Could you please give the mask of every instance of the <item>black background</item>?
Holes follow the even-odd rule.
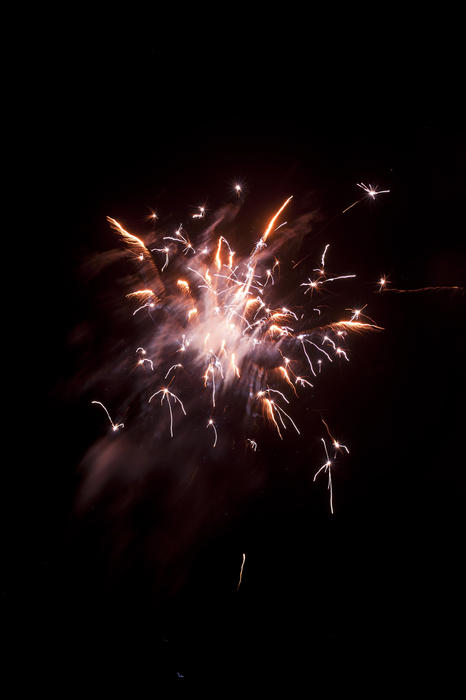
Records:
[[[64,669],[72,680],[99,670],[117,679],[129,668],[150,676],[155,687],[161,680],[214,679],[224,688],[231,680],[287,678],[309,682],[322,673],[331,682],[350,672],[360,678],[377,668],[381,678],[416,667],[424,678],[445,659],[453,668],[458,662],[462,607],[461,475],[464,463],[461,380],[464,351],[464,295],[460,292],[373,295],[376,280],[385,272],[399,288],[464,284],[464,204],[462,170],[464,155],[455,37],[439,26],[433,40],[422,23],[375,23],[363,38],[325,20],[303,29],[295,16],[283,26],[276,16],[272,25],[235,26],[227,42],[224,19],[208,32],[199,20],[180,34],[176,22],[159,23],[153,30],[64,35],[41,44],[27,71],[31,79],[25,130],[31,147],[23,157],[25,198],[34,203],[26,265],[32,290],[25,313],[27,352],[28,429],[17,446],[28,477],[9,522],[22,523],[34,514],[20,558],[27,572],[4,589],[6,609],[18,631],[18,615],[26,613],[19,644],[20,658],[33,657],[48,680]],[[227,517],[196,541],[177,586],[159,590],[139,540],[128,558],[116,559],[105,509],[77,515],[75,505],[81,481],[80,462],[102,427],[98,419],[89,419],[87,399],[67,390],[68,382],[79,369],[80,356],[72,348],[73,329],[95,311],[95,302],[79,271],[89,255],[115,245],[104,218],[108,214],[143,229],[148,206],[175,213],[205,200],[213,207],[223,202],[236,177],[246,183],[247,203],[262,221],[291,193],[319,209],[321,220],[302,252],[317,255],[329,240],[341,264],[357,270],[365,285],[365,298],[386,332],[359,341],[333,413],[352,453],[335,475],[336,515],[330,518],[324,484],[310,486],[316,462],[309,462],[309,453],[296,449],[293,464],[271,448],[265,478]],[[392,192],[334,219],[334,215],[357,197],[356,182],[372,182]],[[243,551],[247,556],[242,587],[235,591]],[[448,34],[448,53],[435,47]],[[336,388],[331,377],[324,386],[331,394]],[[314,461],[322,458],[314,441]]]

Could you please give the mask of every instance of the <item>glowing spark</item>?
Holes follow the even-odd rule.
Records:
[[[108,411],[104,404],[99,401],[92,401],[91,403],[93,404],[100,405],[104,410],[108,418],[114,432],[118,431],[119,429],[124,427],[124,423],[115,424],[112,420]]]
[[[269,418],[274,425],[279,435],[280,439],[283,439],[279,426],[276,420],[277,416],[283,428],[286,429],[286,425],[282,417],[283,414],[291,423],[295,429],[298,434],[300,434],[300,432],[293,420],[273,399],[263,398],[264,403],[266,408],[266,412]],[[260,391],[258,395],[259,397]]]
[[[169,251],[168,247],[163,247],[165,248],[155,248],[151,249],[151,252],[155,251],[165,253],[165,262],[162,268],[161,269],[162,273],[165,270],[168,265],[169,259]]]
[[[168,376],[171,371],[176,368],[181,368],[184,366],[181,364],[173,364],[168,370],[165,376],[165,378],[166,380]]]
[[[130,293],[125,296],[128,298],[143,296],[149,296],[147,297],[155,296],[154,292],[150,289],[141,289],[143,290],[138,290]]]
[[[322,255],[321,262],[322,271],[324,270],[325,266],[325,257],[330,244],[326,244],[325,248]]]
[[[404,293],[414,293],[434,291],[462,290],[464,288],[460,286],[430,286],[421,288],[413,289],[404,289],[388,288],[381,285],[379,291],[387,292]]]
[[[385,287],[387,283],[387,280],[383,275],[378,282],[379,286],[379,292],[383,290]]]
[[[334,437],[331,433],[328,425],[325,420],[321,418],[322,422],[324,425],[330,438],[332,441],[333,446],[335,450],[335,455],[336,457],[336,452],[341,450],[345,450],[348,455],[349,453],[349,449],[344,445],[340,443]]]
[[[203,218],[205,214],[205,207],[203,206],[199,206],[199,212],[193,215],[192,218],[196,219],[201,218]]]
[[[215,449],[215,447],[217,443],[217,432],[216,427],[212,419],[211,418],[208,422],[207,427],[212,427],[214,431],[214,439],[213,446]]]
[[[256,441],[252,439],[248,438],[247,437],[247,442],[248,442],[252,450],[252,451],[256,452],[258,446]]]
[[[221,235],[218,240],[218,244],[217,251],[215,259],[218,271],[219,269],[219,272],[222,266],[220,255],[221,247],[223,239]]]
[[[133,312],[133,314],[131,315],[136,316],[134,315],[145,308],[149,308],[151,309],[155,308],[155,304],[153,302],[149,302],[138,308]]]
[[[374,324],[360,322],[358,321],[349,320],[347,321],[340,321],[329,324],[329,328],[340,328],[342,329],[359,331],[372,329],[373,330],[384,330],[383,328]]]
[[[184,245],[183,253],[186,255],[189,251],[196,252],[192,245],[187,236],[184,236],[181,232],[182,225],[180,225],[178,229],[174,232],[176,237],[170,236],[164,236],[164,240],[170,240]]]
[[[177,279],[177,285],[181,290],[183,292],[187,294],[190,294],[190,288],[188,282],[184,280],[179,279],[178,281]]]
[[[334,513],[333,508],[333,492],[331,471],[332,463],[329,458],[326,444],[324,438],[321,438],[322,443],[323,443],[327,460],[318,470],[315,474],[313,480],[315,482],[318,475],[323,470],[327,472],[328,476],[328,486],[330,501],[330,509],[332,514]]]
[[[235,374],[236,374],[237,378],[240,378],[240,372],[238,367],[236,363],[235,357],[235,353],[232,353],[231,360],[231,366]]]
[[[377,187],[373,187],[370,185],[367,186],[363,183],[358,183],[357,186],[361,188],[365,193],[373,199],[379,194],[388,193],[391,191],[389,190],[378,190]]]
[[[357,186],[363,190],[371,199],[375,199],[377,195],[390,192],[390,190],[378,190],[377,188],[370,185],[367,186],[363,183],[357,183]],[[364,197],[358,200],[357,200],[350,205],[345,209],[343,210],[343,214],[362,201],[363,201]]]
[[[239,580],[236,591],[237,590],[238,591],[242,581],[243,572],[246,555],[243,552],[242,558],[242,562],[240,572]]]
[[[257,393],[257,397],[261,398],[265,393],[275,393],[279,395],[288,405],[289,401],[281,391],[275,389],[267,388],[266,390],[262,390]]]
[[[109,222],[114,229],[120,234],[125,242],[130,245],[136,246],[142,249],[143,253],[148,253],[148,250],[142,240],[125,230],[118,221],[110,217],[106,217]]]
[[[273,272],[269,269],[267,270],[266,271],[266,280],[264,285],[264,289],[266,287],[269,281],[270,280],[271,280],[271,284],[274,285],[274,279],[272,273]]]
[[[290,379],[289,374],[286,368],[282,366],[279,366],[278,369],[282,374],[285,380],[289,385],[291,387],[295,394],[296,394],[296,392],[295,388]]]
[[[290,196],[282,205],[276,213],[269,222],[269,223],[262,237],[262,241],[265,243],[266,239],[267,241],[268,236],[274,225],[276,220],[281,213],[285,208],[294,196]]]
[[[152,399],[159,394],[162,394],[161,405],[166,397],[170,414],[170,434],[173,439],[173,414],[171,405],[170,401],[170,397],[174,398],[175,403],[179,403],[184,415],[186,415],[186,410],[185,412],[184,406],[180,399],[175,394],[171,392],[166,388],[162,388],[157,391],[149,398],[148,403],[150,403]]]
[[[313,384],[311,383],[307,380],[299,376],[297,376],[295,380],[296,384],[298,384],[303,387],[308,386],[313,387]],[[318,362],[321,363],[320,359]]]
[[[298,340],[300,340],[303,351],[306,358],[310,367],[311,371],[314,376],[316,376],[316,374],[313,367],[312,362],[306,350],[304,343],[307,342],[311,344],[314,345],[314,343],[310,343],[311,342],[307,340],[305,336],[302,335],[298,336]]]
[[[138,361],[138,365],[143,366],[146,362],[150,364],[152,372],[154,368],[153,365],[153,361],[147,358],[142,358]]]
[[[338,347],[336,349],[336,354],[340,356],[341,355],[343,355],[348,362],[349,360],[349,359],[346,353],[342,348]]]

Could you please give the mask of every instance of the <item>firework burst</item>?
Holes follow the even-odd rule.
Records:
[[[158,244],[149,249],[141,238],[129,232],[115,218],[107,218],[127,248],[136,253],[141,287],[126,294],[130,314],[138,319],[138,330],[146,323],[136,351],[139,366],[148,368],[145,404],[157,409],[156,397],[160,398],[158,414],[161,429],[174,438],[177,424],[184,420],[183,430],[195,429],[200,411],[213,439],[204,438],[206,447],[214,448],[228,438],[226,403],[243,404],[244,440],[255,453],[258,442],[247,434],[260,429],[260,422],[268,423],[281,441],[290,434],[301,440],[303,427],[294,416],[293,404],[313,389],[325,365],[350,360],[349,335],[354,332],[383,330],[363,312],[367,308],[348,309],[349,318],[322,317],[320,310],[311,299],[332,284],[345,285],[356,277],[354,273],[328,274],[329,242],[317,255],[320,266],[306,275],[306,271],[296,273],[291,301],[281,298],[277,276],[280,266],[279,251],[293,232],[282,219],[286,208],[289,214],[293,197],[288,195],[265,224],[247,256],[237,255],[230,240],[221,232],[224,217],[218,216],[200,233],[193,232],[194,243],[181,223],[173,234],[157,235]],[[325,441],[322,437],[328,461],[319,469],[328,471],[331,512],[333,508],[331,473],[332,462],[328,456]],[[190,220],[201,220],[207,217],[206,207],[200,207]],[[383,191],[361,185],[367,196],[374,198]],[[349,450],[332,438],[335,454]],[[114,432],[125,426],[113,423],[102,403]],[[194,221],[191,226],[205,226],[204,222]],[[160,411],[160,406],[168,408],[168,415]],[[237,198],[242,190],[236,185]],[[157,322],[152,314],[156,309]]]

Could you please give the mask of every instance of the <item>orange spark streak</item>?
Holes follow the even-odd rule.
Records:
[[[217,267],[218,271],[220,271],[222,265],[220,255],[221,248],[222,242],[222,236],[220,236],[218,241],[218,245],[215,260]]]
[[[382,288],[378,291],[388,292],[405,293],[414,293],[430,291],[435,291],[458,290],[463,290],[464,288],[460,286],[430,286],[422,288],[414,289],[398,289],[394,288],[386,287],[380,282]]]
[[[155,296],[154,292],[150,289],[141,289],[143,290],[138,290],[133,292],[126,295],[127,299],[135,296]]]
[[[127,243],[132,245],[136,245],[140,247],[147,253],[149,252],[142,240],[125,230],[118,221],[112,218],[107,216],[107,220],[111,225],[122,237]]]
[[[243,571],[246,555],[247,554],[243,553],[242,558],[242,562],[240,572],[239,580],[236,591],[237,590],[238,591],[242,581]]]
[[[270,419],[272,421],[276,428],[279,435],[280,439],[283,439],[280,429],[277,422],[276,421],[273,409],[274,404],[273,403],[270,399],[266,398],[263,399],[263,400],[267,407],[267,412]]]
[[[272,229],[275,222],[278,217],[293,197],[293,195],[287,199],[276,213],[269,222],[267,228],[262,237],[262,241],[265,242]]]
[[[190,294],[190,288],[188,282],[184,280],[179,279],[178,281],[177,279],[177,285],[181,290],[181,291],[185,293]]]
[[[290,386],[295,394],[296,394],[296,390],[293,384],[290,379],[288,372],[286,368],[282,366],[277,367],[281,372],[285,380]]]
[[[366,323],[355,321],[341,321],[332,323],[325,327],[334,328],[340,328],[357,331],[371,330],[384,330],[384,328],[373,324]]]
[[[235,360],[235,353],[232,353],[231,360],[231,365],[237,377],[240,378],[240,372]]]

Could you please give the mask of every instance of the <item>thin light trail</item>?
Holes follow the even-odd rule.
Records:
[[[107,409],[103,403],[102,402],[93,400],[91,403],[93,404],[100,405],[104,410],[112,427],[112,430],[115,432],[124,427],[124,423],[115,424],[112,419]]]
[[[161,404],[162,405],[165,398],[167,399],[170,415],[170,434],[173,439],[173,414],[170,399],[171,396],[174,400],[174,401],[179,403],[184,415],[187,415],[183,404],[179,398],[175,394],[171,392],[166,388],[162,388],[154,393],[149,399],[148,402],[150,403],[153,398],[158,395],[162,393]]]
[[[326,456],[326,461],[317,471],[314,476],[313,481],[315,482],[317,477],[321,471],[326,471],[328,475],[328,486],[330,502],[330,510],[332,514],[334,513],[333,506],[333,497],[332,474],[331,472],[332,462],[329,457],[326,444],[324,438],[321,438],[322,443],[323,443]]]
[[[215,447],[217,443],[217,432],[216,427],[213,420],[211,419],[209,419],[207,426],[212,428],[214,432],[214,439],[213,446],[215,449]]]
[[[388,190],[378,190],[377,188],[370,185],[366,185],[363,183],[357,183],[357,186],[365,192],[366,196],[359,199],[354,202],[342,211],[342,215],[364,200],[368,195],[371,199],[375,199],[378,195],[391,192]]]
[[[322,422],[324,425],[330,438],[332,441],[333,446],[335,450],[335,457],[338,450],[345,450],[347,454],[349,454],[349,450],[346,446],[342,444],[337,440],[334,437],[331,433],[328,425],[325,420],[321,418]]]
[[[379,291],[385,293],[389,292],[400,293],[415,293],[435,291],[461,290],[465,289],[460,286],[430,286],[421,288],[413,289],[399,289],[385,286],[385,283]]]
[[[239,579],[236,590],[238,591],[240,587],[242,580],[244,565],[245,563],[246,555],[247,554],[243,553],[242,558],[242,562],[241,566]]]

